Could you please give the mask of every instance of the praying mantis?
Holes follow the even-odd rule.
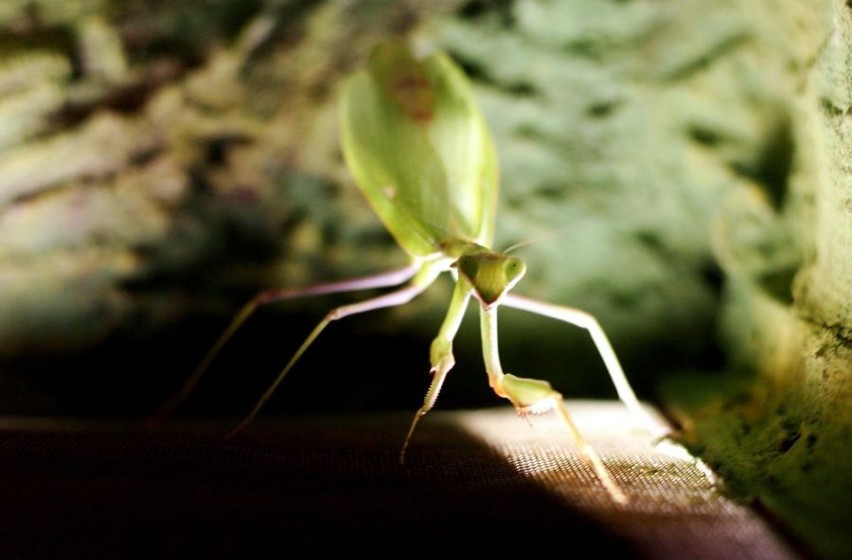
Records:
[[[449,371],[454,367],[453,342],[471,298],[479,302],[482,349],[489,385],[496,395],[508,399],[520,415],[555,411],[613,499],[623,503],[628,499],[612,478],[595,450],[587,444],[570,417],[562,396],[548,382],[503,372],[498,350],[497,311],[502,304],[587,329],[626,408],[653,430],[659,427],[640,404],[603,329],[593,316],[581,310],[530,299],[510,292],[527,270],[522,259],[492,250],[498,191],[497,151],[466,75],[445,53],[439,51],[418,59],[403,41],[389,41],[374,48],[365,66],[345,81],[339,105],[343,153],[347,166],[363,194],[393,238],[410,255],[410,263],[402,269],[366,277],[289,290],[265,290],[252,299],[238,313],[179,392],[164,408],[171,409],[186,396],[226,343],[259,306],[289,298],[380,288],[396,288],[370,299],[338,307],[330,311],[313,329],[251,412],[234,431],[238,431],[252,421],[290,371],[328,325],[343,318],[385,308],[403,305],[425,291],[441,274],[448,272],[456,279],[448,310],[430,347],[431,383],[405,437],[399,457],[402,462],[418,422],[433,408]]]

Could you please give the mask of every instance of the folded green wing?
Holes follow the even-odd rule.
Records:
[[[497,192],[497,165],[493,144],[465,74],[444,54],[436,53],[421,61],[415,60],[403,43],[391,42],[378,46],[371,55],[366,68],[352,76],[345,85],[341,105],[343,149],[347,163],[359,186],[382,221],[401,246],[413,256],[425,256],[439,251],[438,242],[447,238],[460,238],[490,246]]]

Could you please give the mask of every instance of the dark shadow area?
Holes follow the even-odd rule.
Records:
[[[0,362],[0,414],[34,416],[68,416],[94,418],[143,418],[156,412],[187,379],[226,326],[230,317],[217,315],[174,324],[149,337],[117,334],[97,347],[74,353],[31,355]],[[431,337],[422,331],[437,332],[438,322],[416,316],[393,333],[388,330],[387,312],[379,311],[331,324],[302,358],[264,409],[264,414],[279,415],[382,411],[414,411],[420,406],[430,383],[429,348]],[[353,297],[325,297],[307,309],[294,305],[259,310],[234,337],[207,370],[190,396],[174,412],[175,417],[199,417],[240,416],[249,412],[324,313],[335,305],[353,301]],[[476,323],[472,321],[454,348],[458,364],[446,381],[437,406],[438,410],[508,405],[488,388]]]
[[[203,429],[146,431],[95,429],[0,430],[0,458],[2,509],[0,513],[0,556],[7,558],[249,558],[338,553],[410,558],[494,554],[506,557],[567,546],[574,558],[632,558],[638,556],[626,543],[558,500],[536,484],[520,475],[498,455],[447,424],[424,424],[412,445],[405,467],[398,463],[400,440],[409,420],[401,415],[355,416],[267,421],[235,439],[224,440],[219,425],[206,424]]]

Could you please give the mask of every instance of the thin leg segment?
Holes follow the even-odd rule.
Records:
[[[253,314],[260,307],[274,302],[304,297],[369,289],[396,286],[411,279],[422,267],[417,263],[412,263],[404,268],[365,277],[321,284],[293,289],[278,289],[266,290],[258,294],[242,307],[184,384],[160,409],[153,417],[154,422],[158,421],[172,413],[191,393],[205,372],[231,338]]]
[[[338,307],[329,312],[307,337],[252,410],[228,435],[232,436],[242,430],[254,419],[265,404],[271,397],[279,385],[305,352],[326,327],[332,322],[346,317],[379,309],[403,305],[424,291],[432,282],[427,283],[413,282],[398,290],[365,301]]]
[[[501,303],[507,306],[523,310],[562,321],[586,329],[589,333],[603,361],[618,394],[619,398],[637,420],[655,437],[662,437],[668,434],[668,428],[649,415],[636,396],[629,382],[606,334],[596,319],[588,313],[578,309],[547,303],[513,294],[506,294]]]
[[[470,286],[465,281],[461,280],[456,283],[449,308],[438,334],[431,344],[430,357],[432,381],[424,399],[424,403],[416,412],[405,439],[400,454],[400,463],[404,463],[404,458],[409,442],[420,419],[433,408],[447,374],[455,364],[452,347],[452,343],[457,333],[462,321],[472,293]]]

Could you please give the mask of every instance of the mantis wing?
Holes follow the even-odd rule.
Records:
[[[418,62],[401,43],[390,42],[377,47],[371,55],[366,68],[349,79],[344,87],[341,105],[343,152],[357,183],[386,227],[405,250],[416,258],[440,252],[439,242],[449,237],[491,244],[497,189],[497,163],[493,145],[466,77],[448,57],[438,53]]]

